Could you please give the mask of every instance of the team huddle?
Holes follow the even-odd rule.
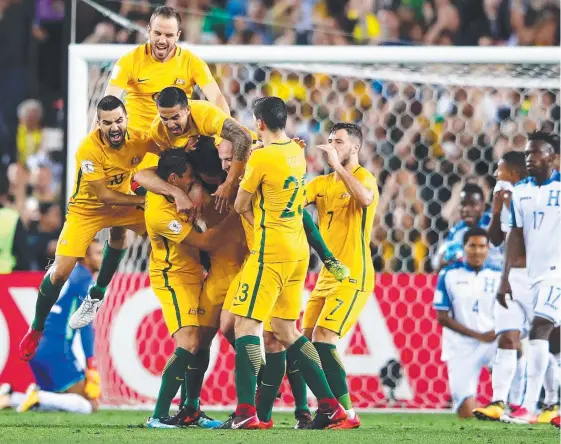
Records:
[[[66,283],[81,279],[60,317],[72,329],[87,331],[103,303],[105,294],[126,250],[126,229],[150,238],[150,284],[161,305],[163,319],[177,347],[164,368],[156,406],[146,425],[152,428],[173,428],[195,425],[205,428],[240,429],[268,429],[273,427],[273,406],[286,373],[295,399],[295,429],[353,429],[361,425],[352,405],[345,369],[335,346],[357,321],[374,288],[374,271],[369,248],[379,194],[375,177],[358,163],[358,154],[364,140],[359,125],[338,122],[329,131],[327,144],[316,147],[325,153],[333,172],[307,182],[304,143],[286,135],[287,105],[278,97],[259,97],[252,106],[254,126],[248,129],[231,117],[229,107],[207,65],[195,55],[177,46],[180,18],[171,7],[156,8],[149,25],[150,41],[121,58],[97,107],[96,122],[77,150],[75,182],[54,262],[40,285],[33,324],[20,345],[20,357],[30,363],[39,383],[47,361],[58,352],[68,362],[76,361],[66,342],[51,340],[49,322],[71,290]],[[559,155],[559,138],[549,133],[532,133],[525,153],[508,153],[498,166],[510,187],[497,188],[492,217],[483,216],[484,199],[481,190],[467,185],[462,194],[462,222],[452,230],[441,260],[434,305],[444,330],[442,359],[447,362],[452,396],[459,415],[526,423],[537,421],[536,405],[545,378],[547,422],[557,416],[560,302],[561,292],[561,259],[555,233],[561,222],[559,170],[554,158]],[[99,380],[90,343],[86,372],[60,369],[57,380],[42,383],[25,394],[20,410],[47,403],[55,408],[87,412],[97,409]],[[219,330],[235,350],[236,411],[223,423],[203,413],[199,400],[213,340]],[[297,329],[311,246],[324,263],[303,314],[302,330]],[[479,371],[494,360],[492,404],[477,410],[475,400]],[[94,237],[107,227],[110,237],[100,252]],[[170,417],[170,406],[178,391],[182,391],[179,411]],[[318,210],[319,230],[304,207],[314,204]],[[314,417],[308,406],[307,387],[318,400]],[[209,101],[190,99],[197,84]],[[520,341],[528,334],[531,341],[524,352]],[[526,392],[520,385],[527,367]],[[76,295],[81,292],[85,297],[78,308]],[[512,213],[509,228],[504,214]],[[459,243],[462,257],[455,257]],[[496,246],[489,255],[491,241]]]

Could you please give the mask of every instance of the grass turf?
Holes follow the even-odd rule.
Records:
[[[163,443],[179,439],[184,443],[203,443],[236,444],[261,443],[272,444],[283,443],[298,444],[302,443],[317,444],[321,442],[343,444],[349,443],[356,444],[395,443],[435,444],[439,443],[486,444],[498,443],[513,444],[534,444],[559,442],[559,431],[550,425],[519,426],[473,420],[459,421],[454,415],[440,414],[360,414],[362,424],[359,430],[325,431],[303,431],[291,430],[294,422],[291,414],[274,414],[275,429],[265,431],[221,430],[203,430],[199,428],[164,430],[147,429],[143,425],[149,413],[137,411],[115,411],[107,410],[91,415],[29,412],[24,414],[8,411],[0,411],[0,443],[74,443],[94,442],[106,444],[130,442]],[[226,413],[216,413],[217,419],[226,419]]]

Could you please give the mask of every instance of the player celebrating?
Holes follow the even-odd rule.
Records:
[[[529,345],[527,353],[527,385],[522,407],[505,417],[505,421],[525,424],[535,422],[537,402],[543,383],[549,360],[549,338],[554,327],[561,319],[561,257],[558,242],[561,224],[561,187],[559,171],[554,168],[555,156],[559,154],[560,141],[558,135],[542,132],[530,133],[525,151],[526,161],[529,177],[514,186],[511,207],[511,230],[506,240],[505,265],[497,297],[501,304],[505,305],[506,295],[512,292],[507,279],[515,257],[525,256],[529,278],[531,282],[534,304],[534,316],[529,335]]]
[[[79,258],[84,257],[86,250],[98,232],[104,228],[110,228],[109,239],[104,248],[103,259],[96,283],[97,287],[104,289],[108,286],[125,252],[125,236],[127,227],[141,234],[145,233],[144,215],[141,206],[145,197],[130,195],[130,180],[133,169],[149,151],[158,152],[157,148],[144,133],[128,128],[126,111],[123,103],[115,96],[106,96],[98,103],[97,112],[99,128],[89,133],[83,140],[76,154],[76,175],[73,194],[69,201],[65,224],[59,237],[54,264],[50,267],[40,286],[32,326],[20,343],[20,355],[23,360],[29,361],[35,353],[43,332],[46,318]],[[80,328],[91,322],[102,302],[88,295],[81,306],[68,323],[73,328]],[[181,207],[181,196],[177,196],[176,204]]]
[[[311,340],[316,348],[331,389],[347,413],[347,420],[332,428],[358,428],[361,422],[352,408],[346,377],[346,373],[336,347],[339,338],[344,336],[356,322],[374,288],[374,270],[372,265],[369,242],[379,196],[375,178],[358,163],[358,153],[362,144],[362,133],[357,124],[337,123],[331,128],[327,145],[318,145],[319,149],[327,153],[330,166],[334,169],[333,173],[315,178],[306,187],[306,204],[315,203],[318,210],[320,232],[337,256],[352,267],[350,277],[339,283],[325,269],[321,271],[319,278],[306,306],[302,324],[304,335]]]
[[[93,283],[93,275],[99,271],[102,258],[102,249],[100,244],[94,240],[69,276],[68,281],[47,319],[42,340],[35,356],[30,363],[37,385],[31,384],[25,395],[20,393],[11,393],[4,387],[5,394],[0,397],[0,409],[8,406],[17,408],[18,412],[25,412],[32,408],[47,411],[58,410],[79,413],[91,413],[98,408],[98,399],[101,393],[99,375],[96,369],[94,354],[94,332],[92,326],[88,326],[80,331],[80,338],[87,365],[85,372],[80,367],[72,350],[75,331],[67,329],[68,320],[82,298],[86,296],[88,289]]]
[[[254,118],[258,135],[265,146],[253,152],[249,159],[234,206],[235,210],[254,226],[254,249],[243,267],[239,287],[231,307],[231,312],[236,315],[236,369],[235,374],[238,403],[231,428],[255,429],[261,426],[255,410],[255,396],[256,376],[261,365],[260,336],[261,323],[269,318],[275,337],[286,349],[287,356],[298,363],[298,367],[306,382],[318,399],[319,405],[317,414],[310,428],[323,428],[346,419],[346,413],[335,398],[325,378],[317,351],[313,346],[295,327],[300,314],[301,300],[309,259],[309,250],[306,242],[302,221],[306,164],[303,150],[285,134],[287,114],[286,104],[279,97],[266,97],[256,100],[253,107]],[[280,374],[279,386],[284,374],[284,369]]]
[[[220,423],[209,418],[201,412],[198,400],[205,372],[188,370],[208,368],[208,350],[199,354],[199,325],[200,307],[208,305],[201,301],[202,268],[199,259],[199,250],[211,251],[217,248],[226,234],[226,228],[238,218],[234,211],[216,227],[201,234],[185,216],[177,212],[175,204],[165,196],[148,192],[146,198],[146,225],[152,248],[150,260],[150,280],[152,289],[160,301],[165,322],[169,332],[176,342],[176,350],[164,368],[162,382],[155,409],[147,424],[151,428],[171,428],[193,424],[198,424],[206,428],[212,428]],[[157,175],[187,193],[194,181],[191,168],[187,161],[187,154],[181,150],[169,150],[163,152],[158,164]],[[187,402],[174,417],[168,418],[170,405],[184,378],[187,378]]]
[[[492,376],[493,396],[492,401],[488,406],[476,408],[473,413],[476,418],[481,419],[499,420],[504,414],[507,397],[509,398],[511,410],[515,410],[521,405],[524,392],[526,361],[525,356],[516,357],[522,353],[520,341],[522,334],[527,334],[529,327],[527,320],[529,315],[532,311],[532,298],[524,256],[513,258],[508,279],[513,290],[512,298],[506,301],[507,309],[500,304],[495,304],[495,325],[498,338],[498,347],[494,362]],[[497,181],[493,196],[492,215],[489,227],[489,236],[492,243],[496,246],[502,245],[509,228],[511,194],[515,184],[527,176],[524,153],[512,151],[504,154],[498,163],[495,174]]]
[[[440,272],[434,297],[434,305],[439,323],[443,326],[442,353],[441,359],[447,363],[450,389],[457,414],[461,418],[471,417],[476,401],[478,381],[482,367],[490,363],[495,353],[495,333],[493,315],[493,308],[500,277],[500,270],[486,263],[489,252],[489,236],[483,228],[475,227],[468,230],[464,236],[465,259],[448,266]]]

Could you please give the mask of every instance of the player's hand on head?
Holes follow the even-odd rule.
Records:
[[[234,200],[237,189],[237,184],[229,181],[226,181],[220,185],[214,194],[211,195],[215,197],[215,208],[221,213],[226,212],[230,204]]]
[[[498,190],[493,194],[492,207],[492,213],[499,214],[502,210],[504,206],[509,206],[510,200],[511,192],[506,190]]]
[[[185,145],[185,149],[186,151],[190,151],[194,149],[199,139],[199,135],[197,135],[189,137],[187,144]]]
[[[317,148],[322,151],[326,153],[327,155],[329,165],[333,168],[339,165],[340,163],[338,157],[337,151],[336,150],[333,146],[329,145],[317,145]]]

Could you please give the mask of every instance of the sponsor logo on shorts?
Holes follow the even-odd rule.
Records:
[[[172,220],[168,225],[168,227],[173,233],[178,234],[181,232],[182,228],[182,224],[176,220]]]

